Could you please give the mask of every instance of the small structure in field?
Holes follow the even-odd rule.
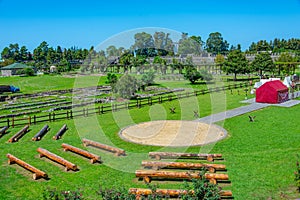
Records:
[[[289,89],[280,81],[278,80],[274,80],[276,81],[270,81],[265,83],[256,90],[256,102],[263,103],[267,103],[276,104],[281,103],[287,101],[289,97],[289,92],[288,94]]]

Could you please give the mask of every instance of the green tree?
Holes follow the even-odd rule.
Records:
[[[116,56],[120,56],[118,49],[113,45],[110,45],[110,46],[106,48],[106,53],[109,57]]]
[[[132,46],[131,49],[133,49],[135,51],[137,55],[144,55],[148,57],[152,57],[156,55],[154,43],[154,40],[151,34],[144,32],[140,33],[136,33],[134,36],[135,42]]]
[[[47,42],[43,41],[37,48],[35,48],[33,52],[34,56],[33,58],[34,58],[35,63],[37,67],[41,67],[46,65],[47,61],[48,46]]]
[[[196,54],[196,55],[200,54],[203,50],[202,51],[202,47],[204,43],[203,41],[202,41],[200,36],[194,36],[188,37],[188,33],[182,33],[182,37],[179,41],[178,52],[178,54]]]
[[[258,54],[257,54],[251,64],[251,71],[258,71],[260,76],[262,76],[262,73],[265,72],[273,72],[275,70],[275,66],[273,61],[269,53],[267,52],[262,52]]]
[[[22,46],[20,50],[20,57],[19,55],[20,61],[25,62],[23,61],[28,61],[29,60],[29,56],[30,52],[29,54],[27,47],[26,49],[26,46]]]
[[[109,83],[112,88],[113,89],[114,89],[116,82],[117,84],[118,79],[117,75],[113,73],[108,73],[107,76],[107,81],[106,82],[108,85]]]
[[[198,72],[195,66],[191,65],[187,66],[186,67],[186,71],[184,75],[185,78],[187,79],[193,84],[198,80],[202,78],[201,74],[199,73],[201,72]]]
[[[155,32],[153,36],[154,40],[154,46],[157,51],[157,53],[159,56],[174,55],[174,45],[172,39],[170,38],[169,37],[170,34],[169,33],[159,32]]]
[[[138,82],[136,78],[127,74],[126,74],[122,76],[116,84],[114,89],[114,93],[115,92],[121,96],[121,97],[126,98],[128,99],[132,97],[133,94],[137,91],[138,87]]]
[[[224,62],[223,66],[223,70],[227,73],[233,73],[234,75],[234,80],[236,80],[236,78],[237,74],[242,73],[248,73],[249,71],[248,62],[246,58],[244,53],[239,50],[230,51],[227,57]]]
[[[143,75],[141,79],[143,84],[144,85],[148,86],[154,83],[155,76],[155,72],[148,72],[144,74]]]
[[[224,40],[221,34],[222,33],[216,32],[212,33],[210,33],[208,38],[206,42],[206,47],[205,49],[209,52],[215,54],[223,54],[227,52],[228,52],[229,43],[225,40],[224,42]]]

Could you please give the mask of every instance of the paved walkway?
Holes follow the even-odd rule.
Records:
[[[264,108],[270,106],[289,107],[291,107],[295,105],[300,104],[300,100],[291,100],[284,102],[280,104],[275,104],[257,103],[255,102],[255,98],[251,99],[249,99],[241,102],[244,103],[250,103],[250,105],[244,106],[223,112],[215,114],[213,114],[209,116],[197,119],[197,121],[203,122],[206,123],[213,123],[237,116],[250,112]],[[300,95],[300,91],[296,92],[294,94],[295,97],[299,97]]]

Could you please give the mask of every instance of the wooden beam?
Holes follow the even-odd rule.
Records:
[[[0,129],[0,136],[4,135],[5,134],[6,134],[7,129],[8,131],[8,126],[4,126],[4,127]]]
[[[42,148],[38,148],[37,151],[38,153],[39,151],[39,156],[42,157],[47,157],[47,158],[52,160],[64,166],[65,166],[65,171],[67,171],[71,169],[71,170],[76,171],[78,170],[78,167],[74,164],[57,155],[46,150]]]
[[[160,171],[152,170],[136,170],[135,175],[139,178],[143,178],[146,183],[152,182],[151,181],[152,178],[157,178],[176,179],[181,179],[185,180],[198,179],[202,178],[199,173],[180,172],[170,171],[164,171],[158,170]],[[206,173],[205,175],[204,173],[204,178],[210,180],[210,182],[216,184],[218,180],[227,180],[229,179],[227,174],[221,174],[217,173],[209,174],[211,173]]]
[[[154,158],[158,160],[162,159],[163,158],[181,158],[198,159],[206,159],[206,160],[211,162],[214,161],[215,158],[222,158],[222,154],[204,154],[186,153],[168,152],[149,152],[149,156],[150,158]]]
[[[49,131],[49,127],[50,126],[46,125],[32,138],[33,141],[37,141],[41,140],[44,135]]]
[[[55,136],[53,136],[53,139],[56,140],[60,139],[65,132],[66,132],[68,128],[66,124],[64,124],[61,129],[57,132]]]
[[[124,156],[126,155],[125,150],[114,147],[107,145],[103,144],[90,140],[86,139],[82,139],[83,144],[86,146],[91,146],[95,147],[111,152],[115,153],[115,155],[120,156],[120,155],[124,155]]]
[[[29,126],[30,125],[27,125],[25,126],[13,136],[7,141],[9,142],[13,143],[11,142],[16,142],[24,135],[28,132]]]
[[[92,164],[96,162],[101,162],[100,157],[100,156],[93,154],[89,152],[73,146],[68,144],[63,143],[62,146],[64,149],[64,151],[70,151],[78,154],[88,158],[90,159],[90,161]]]
[[[6,155],[9,160],[8,159],[8,164],[12,164],[15,163],[32,172],[33,172],[33,179],[35,180],[41,178],[48,178],[48,175],[44,172],[36,168],[22,160],[16,157],[11,154],[8,154]]]
[[[194,191],[192,190],[188,191],[188,190],[168,189],[156,189],[155,192],[157,194],[174,198],[181,197],[179,196],[190,194],[194,194]],[[129,194],[133,194],[137,196],[137,197],[142,196],[147,196],[153,194],[153,192],[151,189],[137,188],[130,188],[129,190]],[[221,197],[231,197],[233,196],[231,191],[225,190],[223,190],[219,192],[219,193]]]
[[[226,170],[226,166],[222,164],[210,164],[196,163],[178,162],[166,162],[148,161],[142,161],[142,166],[146,168],[150,168],[158,170],[159,169],[165,168],[182,169],[197,169],[206,168],[210,171],[209,172],[213,173],[217,170]]]

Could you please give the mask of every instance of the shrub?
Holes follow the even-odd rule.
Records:
[[[49,188],[45,190],[44,191],[42,195],[42,199],[45,200],[82,200],[83,198],[81,193],[80,190],[72,191],[58,191],[56,188],[52,189]]]

